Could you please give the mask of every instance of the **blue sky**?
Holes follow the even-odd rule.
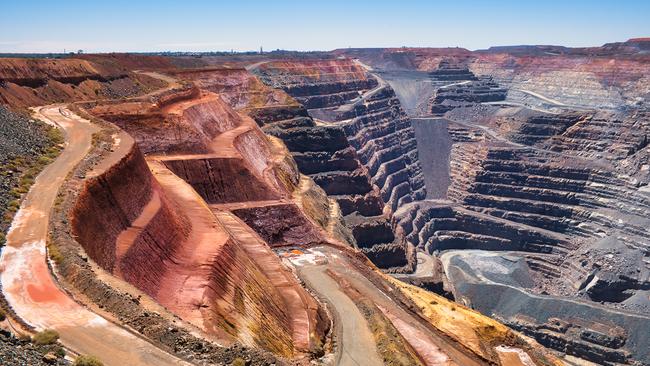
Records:
[[[452,0],[436,1],[405,0],[399,1],[339,1],[249,1],[241,0],[219,1],[197,0],[175,1],[158,0],[70,1],[2,0],[0,7],[0,52],[57,52],[83,49],[88,52],[181,50],[186,51],[235,50],[275,49],[310,50],[328,50],[347,47],[457,46],[472,49],[486,48],[492,45],[533,44],[556,44],[570,46],[591,46],[643,36],[650,36],[650,0],[590,1],[583,0],[485,1]]]

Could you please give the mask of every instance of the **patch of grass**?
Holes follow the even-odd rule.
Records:
[[[93,133],[91,141],[92,146],[96,148],[96,147],[101,146],[102,143],[112,144],[112,141],[111,132],[107,130],[103,129],[99,131],[94,133]]]
[[[13,188],[10,190],[10,194],[13,198],[18,199],[21,197],[24,192],[22,192],[19,188],[15,187],[17,188]]]
[[[40,345],[48,345],[53,344],[57,342],[59,338],[59,334],[55,331],[50,329],[47,329],[42,331],[35,334],[32,338],[32,340],[35,344]]]
[[[73,366],[103,366],[103,364],[97,357],[89,355],[81,355],[74,361]]]
[[[48,239],[47,250],[48,254],[51,259],[58,265],[62,262],[64,258],[61,252],[56,244],[52,243],[52,241]]]
[[[43,166],[48,164],[52,162],[53,160],[53,159],[46,155],[42,155],[44,156],[40,156],[37,161],[39,165],[41,165]]]
[[[244,359],[240,358],[235,358],[231,364],[231,366],[246,366],[246,363]]]
[[[11,212],[16,212],[20,207],[20,201],[16,199],[14,200],[13,200],[8,203],[7,210]]]
[[[64,135],[62,131],[58,128],[53,128],[53,127],[48,129],[46,135],[48,139],[52,144],[57,145],[62,144],[64,141]]]
[[[61,203],[62,205],[64,201],[64,196],[62,194],[58,194],[55,200],[54,207],[56,208],[60,207]]]

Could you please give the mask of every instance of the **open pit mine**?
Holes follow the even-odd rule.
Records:
[[[0,58],[0,201],[3,211],[0,269],[1,298],[0,365],[69,365],[75,358],[94,357],[106,366],[141,365],[523,365],[650,365],[650,88],[650,38],[586,48],[543,46],[496,47],[479,51],[451,48],[344,49],[317,53],[279,52],[196,57],[117,54],[75,55],[58,58]]]

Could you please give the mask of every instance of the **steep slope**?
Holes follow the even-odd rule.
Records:
[[[336,274],[334,262],[349,255],[343,246],[327,249],[332,255],[320,269],[304,271],[300,264],[297,268],[298,274],[312,290],[324,297],[334,308],[334,335],[342,340],[341,347],[345,350],[341,357],[353,357],[373,351],[367,347],[350,351],[351,338],[362,343],[369,341],[367,332],[348,334],[349,327],[362,330],[367,326],[374,332],[377,326],[386,327],[396,327],[390,337],[393,345],[404,345],[398,350],[388,351],[383,333],[375,333],[375,339],[379,352],[387,360],[397,360],[410,357],[405,350],[414,347],[416,353],[430,364],[449,361],[449,357],[464,364],[472,362],[474,356],[467,357],[466,349],[454,350],[457,342],[486,358],[495,360],[507,357],[507,353],[492,348],[496,344],[509,341],[478,335],[485,319],[471,324],[461,317],[466,334],[478,334],[469,338],[477,342],[472,346],[461,337],[449,344],[426,333],[430,331],[413,324],[421,321],[418,317],[412,318],[385,302],[381,309],[382,315],[377,308],[360,305],[349,308],[350,300],[366,304],[368,297],[375,297],[374,301],[387,301],[381,293],[392,293],[387,283],[364,271],[366,265],[355,260],[341,268],[346,278],[356,271],[348,266],[361,268],[361,282],[350,285]],[[265,131],[283,138],[301,170],[306,173],[312,173],[321,166],[332,167],[361,167],[360,161],[349,159],[355,155],[348,153],[348,158],[339,154],[330,157],[318,151],[324,146],[332,146],[332,131],[337,131],[332,127],[328,132],[320,122],[308,117],[307,112],[292,99],[278,90],[266,87],[249,74],[238,68],[213,68],[177,73],[175,75],[187,78],[213,91],[220,91],[225,100],[235,108],[252,116]],[[224,203],[211,204],[213,208],[228,209],[248,224],[264,241],[273,246],[294,244],[290,247],[278,249],[283,256],[293,257],[298,253],[303,253],[314,232],[305,232],[300,225],[294,225],[291,230],[277,230],[285,225],[288,218],[287,203],[285,199],[252,202]],[[381,230],[356,231],[363,240],[385,240],[386,235],[393,235],[388,226]],[[310,211],[309,207],[323,207],[324,196],[311,198],[309,205],[305,204],[305,196],[300,200],[304,209]],[[363,314],[355,323],[349,324],[337,314],[359,311]],[[344,228],[331,224],[331,220],[329,225],[322,225],[329,233],[342,238],[346,237]],[[353,152],[342,130],[338,130],[337,143]],[[371,279],[383,291],[373,287],[365,288],[363,277]],[[329,276],[345,290],[336,290],[324,284],[331,283]],[[338,215],[338,204],[330,202],[330,215]],[[220,214],[223,218],[236,225],[237,221],[232,215]],[[348,208],[340,196],[332,196],[338,199],[342,211]],[[312,216],[316,222],[325,222],[323,215]],[[453,306],[446,302],[441,308],[450,311]],[[265,63],[255,62],[251,69],[262,67]],[[492,349],[485,354],[473,347]],[[303,263],[302,259],[290,259],[292,263]],[[516,357],[510,357],[511,362],[522,362]],[[442,332],[447,334],[454,333],[445,327]],[[395,310],[400,316],[391,315]],[[544,356],[535,355],[535,360]],[[339,187],[345,188],[344,181]],[[319,277],[316,282],[312,275]],[[312,254],[307,254],[306,258],[311,258]],[[300,180],[310,182],[309,178]]]
[[[292,152],[302,171],[312,177],[329,195],[337,200],[358,245],[371,260],[381,267],[404,271],[413,265],[413,252],[391,222],[392,212],[402,205],[426,195],[418,161],[413,131],[392,90],[384,83],[369,75],[363,67],[348,60],[292,62],[271,62],[260,65],[256,71],[267,85],[282,88],[307,108],[307,112],[296,109],[283,113],[258,113],[254,116],[267,132],[282,138]]]
[[[121,326],[111,322],[78,303],[58,285],[49,272],[46,247],[52,248],[47,239],[51,233],[49,223],[52,208],[57,206],[57,191],[65,181],[66,177],[85,156],[91,148],[92,134],[98,132],[99,128],[88,121],[72,115],[69,110],[56,106],[40,108],[37,112],[38,118],[60,126],[66,133],[66,147],[59,157],[41,173],[25,198],[8,234],[7,245],[2,249],[0,278],[2,285],[3,295],[14,319],[18,319],[21,329],[54,329],[65,346],[76,353],[98,355],[106,365],[187,365],[183,361],[169,354],[143,339],[131,333]],[[16,332],[16,326],[10,324],[11,331]],[[131,346],[129,350],[123,348],[124,343]],[[17,349],[24,347],[20,344]],[[61,111],[66,111],[64,116]]]
[[[118,215],[94,216],[107,227],[106,221],[118,221],[114,234],[105,238],[106,244],[100,246],[108,255],[95,255],[88,241],[85,249],[101,266],[128,281],[186,320],[223,340],[238,340],[251,345],[257,345],[283,355],[291,355],[295,350],[308,351],[322,335],[325,328],[316,304],[272,254],[264,242],[242,238],[228,220],[224,222],[221,213],[225,209],[215,205],[226,203],[275,200],[288,197],[298,184],[299,177],[295,169],[260,131],[252,120],[243,118],[231,109],[216,95],[192,90],[174,92],[159,98],[156,104],[142,102],[95,106],[93,114],[113,121],[134,135],[139,144],[149,155],[146,163],[141,157],[119,174],[143,180],[132,186],[122,180],[117,186],[102,184],[103,190],[122,212],[134,212],[135,216],[122,218]],[[305,232],[314,231],[314,240],[319,242],[325,240],[309,219],[302,219]],[[129,190],[122,204],[118,187]],[[102,198],[82,200],[84,206],[96,201],[101,206]],[[92,230],[93,226],[84,221],[79,230]],[[141,187],[142,192],[134,192],[131,187]],[[298,218],[303,214],[299,210],[293,214]],[[85,217],[84,212],[79,212],[77,217]],[[135,203],[129,197],[139,197]]]

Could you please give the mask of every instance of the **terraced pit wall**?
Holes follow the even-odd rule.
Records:
[[[613,59],[609,57],[528,57],[515,57],[505,54],[482,55],[470,64],[470,69],[478,75],[489,75],[500,84],[509,88],[509,99],[521,102],[527,98],[526,92],[533,92],[568,106],[606,109],[615,109],[624,105],[636,105],[643,100],[639,97],[650,92],[648,73],[649,69],[647,61],[631,59]]]
[[[329,228],[331,219],[327,202],[323,206],[312,200],[320,196],[311,192],[315,189],[303,180],[282,142],[266,137],[253,120],[232,110],[218,95],[204,91],[190,92],[179,90],[160,99],[157,103],[146,102],[97,105],[92,112],[123,127],[136,137],[137,143],[148,151],[147,163],[159,182],[161,203],[167,198],[175,205],[173,210],[186,218],[183,228],[188,235],[173,245],[162,245],[171,250],[168,261],[160,265],[164,270],[150,295],[187,321],[227,340],[236,340],[284,355],[309,351],[325,334],[328,322],[317,303],[302,288],[270,249],[269,245],[304,245],[329,241],[324,231]],[[267,229],[268,236],[257,237],[254,233],[259,226]],[[186,271],[190,277],[186,285],[178,287]],[[274,212],[273,216],[262,215],[268,208]],[[133,262],[125,258],[122,262],[131,266]],[[121,276],[127,273],[121,271],[114,274]],[[314,217],[327,219],[318,222]],[[305,210],[309,206],[318,210]]]
[[[222,228],[215,227],[215,248],[205,260],[206,266],[197,274],[206,284],[202,297],[206,305],[194,309],[179,307],[165,284],[173,278],[177,262],[184,262],[184,248],[196,222],[186,216],[186,211],[179,208],[177,199],[171,200],[153,177],[137,146],[133,145],[132,149],[120,162],[97,177],[88,179],[73,211],[71,219],[74,234],[89,256],[104,269],[132,284],[191,323],[227,342],[238,340],[284,355],[294,352],[292,329],[284,301],[266,275],[242,248],[240,243]],[[226,238],[222,244],[219,235]]]
[[[547,346],[602,364],[649,362],[639,328],[630,324],[647,322],[650,267],[648,263],[648,190],[647,107],[649,58],[627,43],[592,49],[572,49],[538,46],[471,52],[466,50],[428,49],[341,50],[342,54],[357,57],[389,76],[410,82],[426,78],[433,87],[426,116],[417,123],[445,125],[449,134],[431,134],[432,129],[419,129],[418,142],[449,145],[449,186],[437,198],[404,206],[395,214],[409,241],[433,254],[453,249],[453,258],[444,265],[457,298],[532,336]],[[433,174],[431,166],[425,166],[426,176]],[[552,319],[540,319],[539,313]]]
[[[392,212],[405,203],[423,198],[426,194],[412,128],[393,91],[387,85],[381,85],[360,66],[348,60],[272,62],[261,65],[255,72],[269,86],[281,88],[303,105],[306,111],[298,107],[262,109],[251,113],[266,132],[282,138],[294,157],[301,171],[311,177],[331,197],[336,199],[359,248],[375,263],[381,267],[397,271],[410,270],[414,259],[414,253],[401,234],[398,227],[391,223]]]

